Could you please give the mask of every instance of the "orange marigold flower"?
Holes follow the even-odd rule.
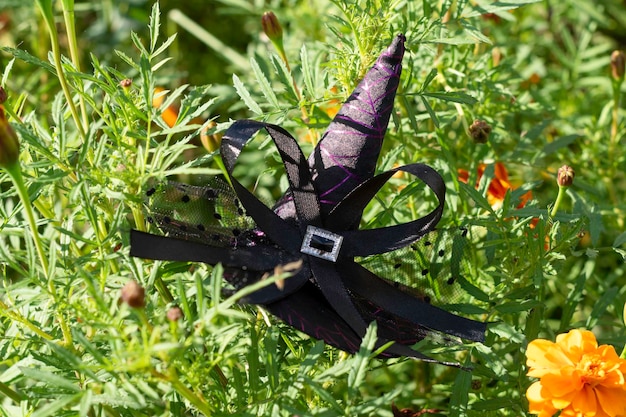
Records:
[[[489,185],[487,192],[487,199],[492,208],[497,209],[501,207],[506,195],[507,191],[517,188],[509,182],[508,172],[505,165],[499,161],[494,164],[494,177]],[[520,197],[520,202],[517,207],[519,208],[523,207],[532,197],[532,193],[529,191]],[[467,184],[469,177],[468,171],[459,168],[458,173],[459,180]],[[483,163],[480,163],[477,169],[478,176],[477,185],[483,175],[487,165]]]
[[[176,123],[178,116],[178,108],[173,104],[162,110],[161,116],[164,121],[169,127],[173,127]],[[152,106],[157,109],[161,107],[165,100],[164,88],[160,87],[155,87],[154,92],[155,96],[152,103]]]
[[[528,371],[527,376],[540,378],[527,389],[526,396],[529,402],[529,412],[540,417],[551,417],[560,410],[560,416],[593,417],[626,417],[626,360],[619,358],[613,346],[607,345],[598,346],[594,333],[586,330],[572,330],[566,334],[558,335],[555,343],[548,340],[538,339],[530,342],[526,351]]]

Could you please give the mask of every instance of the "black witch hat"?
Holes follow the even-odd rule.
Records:
[[[202,187],[173,183],[163,187],[149,189],[148,195],[174,204],[163,210],[154,209],[151,219],[169,236],[160,236],[132,230],[130,255],[150,259],[203,262],[214,265],[220,262],[225,268],[224,277],[236,290],[257,282],[282,265],[300,261],[299,271],[279,285],[267,286],[247,296],[243,302],[263,305],[266,309],[292,326],[346,352],[356,352],[369,323],[377,321],[379,346],[390,341],[395,342],[383,352],[383,356],[406,356],[434,361],[409,347],[434,332],[474,341],[483,341],[486,325],[453,314],[430,304],[427,299],[376,275],[354,260],[408,247],[433,230],[441,217],[445,196],[445,185],[440,175],[427,165],[417,163],[401,166],[374,176],[375,168],[389,120],[400,78],[405,39],[401,33],[381,55],[344,104],[307,160],[293,137],[279,126],[251,120],[235,121],[225,133],[221,145],[221,154],[232,185],[216,179]],[[382,228],[358,230],[364,208],[382,186],[398,171],[415,176],[430,188],[438,200],[438,206],[424,217],[405,223]],[[273,208],[266,207],[231,174],[244,145],[261,129],[265,129],[274,142],[282,159],[290,187]]]

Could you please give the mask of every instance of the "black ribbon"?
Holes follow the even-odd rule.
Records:
[[[248,296],[244,302],[264,305],[269,311],[295,327],[338,348],[351,352],[356,352],[369,322],[378,322],[378,347],[390,341],[395,342],[383,354],[387,356],[406,356],[438,362],[408,347],[434,331],[474,341],[483,341],[486,325],[449,313],[405,292],[356,263],[353,258],[385,253],[411,245],[433,229],[441,218],[445,197],[445,186],[440,174],[426,165],[417,163],[398,167],[364,180],[324,215],[310,168],[295,139],[280,126],[244,119],[232,124],[222,139],[221,153],[235,192],[241,204],[272,244],[259,244],[245,247],[221,248],[181,239],[154,235],[133,230],[131,234],[131,255],[150,259],[203,262],[209,264],[221,263],[234,274],[244,274],[258,280],[262,274],[288,261],[302,259],[302,266],[296,275],[284,281],[284,287],[268,286]],[[289,184],[289,194],[295,208],[295,218],[283,218],[260,201],[231,174],[244,145],[261,129],[265,129],[274,142],[282,159]],[[380,189],[397,171],[413,175],[426,184],[438,199],[438,206],[424,217],[407,223],[377,229],[357,230],[363,209]],[[310,225],[343,239],[335,261],[300,252]]]

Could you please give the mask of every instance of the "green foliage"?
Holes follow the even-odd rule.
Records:
[[[75,3],[75,31],[60,24],[60,13],[73,3],[1,1],[10,25],[0,29],[1,84],[10,97],[4,106],[21,141],[21,170],[38,224],[30,228],[25,203],[5,170],[0,173],[0,416],[222,416],[392,416],[391,407],[440,410],[448,416],[523,415],[526,411],[525,345],[535,337],[550,338],[576,326],[592,329],[601,341],[622,348],[626,343],[622,313],[626,298],[625,261],[626,161],[622,150],[625,131],[621,84],[610,79],[610,53],[625,37],[626,12],[607,0],[600,7],[590,0],[541,3],[525,0],[503,2],[368,0],[271,1],[267,3],[232,0],[187,2],[186,9],[172,9],[166,0],[151,8],[142,2]],[[402,31],[408,39],[402,80],[378,169],[420,161],[438,168],[449,186],[442,228],[464,226],[470,230],[464,261],[450,268],[463,268],[462,290],[450,308],[477,319],[491,322],[485,344],[422,347],[426,352],[473,367],[471,372],[403,359],[375,360],[375,325],[370,328],[357,355],[347,355],[307,337],[270,316],[260,307],[236,304],[243,293],[222,296],[222,268],[196,264],[153,262],[128,257],[128,230],[147,228],[141,194],[149,180],[173,177],[198,184],[223,171],[219,155],[201,150],[199,135],[206,126],[211,134],[224,130],[232,119],[247,117],[278,123],[293,133],[306,151],[312,149],[337,109],[392,37]],[[363,227],[382,227],[426,214],[434,202],[413,179],[399,175],[366,208]],[[285,183],[274,147],[259,138],[242,157],[237,175],[267,201],[281,194]],[[279,57],[261,31],[260,15],[271,8],[282,22],[287,63]],[[548,215],[557,196],[556,169],[564,163],[574,167],[577,176],[553,218]],[[145,308],[134,309],[119,301],[121,288],[132,279],[146,288]],[[471,141],[470,125],[480,118],[493,128],[486,145]],[[492,188],[503,175],[493,161],[505,164],[511,189],[501,194]],[[166,313],[178,305],[184,318],[170,322]],[[173,105],[178,107],[175,125],[165,120]],[[60,34],[49,38],[46,31],[55,20]],[[79,57],[71,56],[67,46],[77,42]],[[525,205],[519,201],[529,190],[533,194]],[[42,241],[43,262],[34,235]]]

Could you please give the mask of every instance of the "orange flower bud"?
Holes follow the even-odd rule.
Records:
[[[19,141],[15,132],[7,120],[4,111],[4,107],[0,104],[0,168],[9,168],[18,162],[19,154]]]
[[[212,120],[202,131],[200,137],[201,142],[204,148],[209,152],[213,152],[219,148],[221,143],[222,135],[221,133],[210,134],[206,133],[211,129],[218,125]]]
[[[611,69],[611,74],[613,78],[618,81],[624,79],[626,63],[626,59],[623,51],[617,50],[612,52],[610,65]]]
[[[564,165],[558,169],[557,176],[557,184],[561,187],[568,187],[572,185],[575,175],[574,169],[569,166]]]
[[[145,304],[145,292],[144,288],[135,281],[129,281],[121,290],[120,300],[128,305],[133,308],[142,308]]]
[[[161,116],[167,126],[172,127],[175,125],[178,118],[178,108],[173,104],[162,110]],[[157,109],[161,107],[165,100],[165,94],[161,94],[165,89],[161,87],[156,87],[154,90],[155,97],[153,99],[152,106]]]

